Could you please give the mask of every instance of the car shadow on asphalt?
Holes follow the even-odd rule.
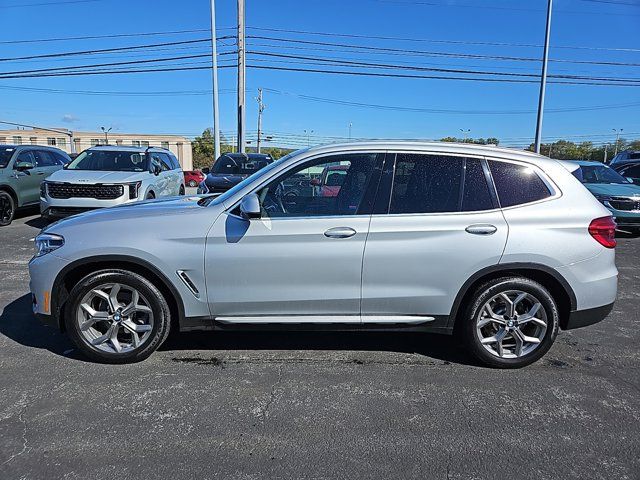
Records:
[[[51,352],[59,355],[63,355],[74,347],[71,342],[66,336],[59,332],[57,328],[52,325],[47,325],[36,318],[33,314],[31,308],[31,294],[25,294],[7,305],[0,316],[0,334],[1,334],[24,346],[49,350]]]
[[[208,332],[172,333],[160,350],[178,352],[195,350],[228,351],[238,350],[301,351],[393,352],[417,355],[446,363],[458,363],[468,365],[477,365],[454,337],[445,335],[403,332],[313,332],[263,331],[243,332],[218,331]],[[31,313],[31,295],[25,294],[7,305],[0,316],[0,334],[26,347],[45,349],[55,354],[82,361],[88,361],[75,347],[66,335],[58,331],[57,327],[43,323]]]
[[[455,363],[469,365],[478,365],[464,349],[456,337],[448,335],[405,332],[379,332],[361,331],[357,332],[303,331],[245,331],[241,332],[223,331],[214,332],[193,332],[171,335],[160,349],[166,351],[205,350],[219,351],[246,350],[288,351],[367,352],[389,352],[420,355],[425,360],[432,359],[447,363]],[[283,355],[285,361],[288,355]]]

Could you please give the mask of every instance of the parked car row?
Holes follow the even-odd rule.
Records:
[[[610,212],[588,192],[565,165],[534,153],[466,144],[402,142],[365,142],[305,149],[272,162],[222,194],[133,204],[72,217],[45,228],[35,240],[37,252],[30,264],[33,313],[63,329],[89,358],[100,362],[123,363],[144,360],[164,342],[171,328],[190,330],[289,328],[426,331],[461,335],[480,363],[501,368],[521,367],[541,358],[553,344],[559,329],[583,327],[602,320],[611,310],[616,296],[617,272],[614,261],[615,225]],[[238,161],[222,165],[234,175]]]
[[[8,225],[12,220],[17,208],[39,204],[42,216],[48,219],[59,218],[98,208],[109,207],[144,200],[185,194],[185,179],[178,160],[169,150],[153,147],[149,148],[116,146],[98,146],[87,149],[72,159],[61,150],[51,147],[8,145],[0,145],[0,225]]]
[[[640,179],[633,177],[625,178],[620,173],[626,173],[640,176],[640,163],[630,163],[618,164],[617,171],[599,162],[587,161],[564,161],[563,163],[576,178],[582,182],[585,186],[604,206],[608,208],[615,218],[618,227],[633,232],[640,232],[640,185],[634,184],[635,181],[640,183]]]

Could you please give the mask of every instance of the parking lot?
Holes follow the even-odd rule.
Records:
[[[117,366],[87,363],[65,336],[39,323],[31,314],[27,263],[33,252],[30,240],[43,225],[35,211],[26,211],[0,233],[0,479],[35,478],[91,479],[96,478],[436,478],[456,479],[489,478],[556,478],[625,479],[640,478],[640,252],[640,239],[620,235],[617,262],[620,273],[619,296],[613,312],[604,322],[585,329],[561,332],[554,347],[540,362],[519,371],[493,370],[476,366],[452,338],[433,335],[373,333],[196,333],[174,336],[145,363]]]

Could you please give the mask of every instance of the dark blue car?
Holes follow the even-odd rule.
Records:
[[[198,187],[198,194],[211,193],[222,193],[228,190],[249,176],[268,165],[274,161],[271,156],[267,154],[248,153],[224,153],[215,161],[205,179]]]

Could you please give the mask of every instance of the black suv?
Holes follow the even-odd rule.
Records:
[[[249,176],[273,162],[273,158],[269,154],[245,153],[224,153],[213,164],[210,171],[203,182],[198,187],[198,193],[222,193],[228,190]]]
[[[615,156],[614,156],[609,164],[613,169],[624,164],[640,162],[640,151],[627,150],[620,152]]]

